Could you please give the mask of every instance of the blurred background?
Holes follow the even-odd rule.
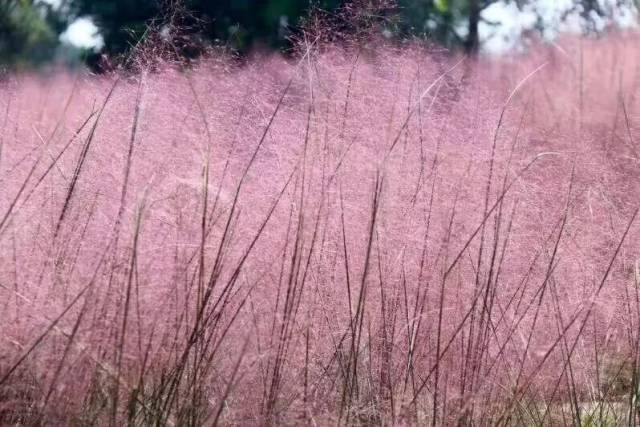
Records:
[[[253,49],[277,49],[286,52],[301,35],[299,28],[312,26],[315,20],[327,21],[334,28],[344,27],[349,31],[357,31],[357,25],[365,25],[380,36],[392,40],[419,39],[475,54],[497,55],[522,51],[535,40],[553,41],[562,32],[598,37],[608,31],[635,28],[638,22],[638,0],[330,0],[12,0],[0,0],[0,68],[5,69],[20,69],[54,63],[73,65],[92,63],[125,53],[149,34],[149,28],[157,29],[156,34],[174,37],[169,30],[179,27],[181,36],[192,41],[181,45],[188,55],[197,56],[205,44],[225,46],[239,54],[245,54]]]

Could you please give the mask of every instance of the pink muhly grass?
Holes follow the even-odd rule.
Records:
[[[637,35],[613,35],[609,39],[542,47],[517,61],[445,59],[413,46],[351,50],[313,46],[295,62],[272,56],[258,57],[240,66],[224,59],[206,60],[187,72],[164,65],[132,75],[94,76],[61,72],[48,76],[16,75],[0,86],[0,180],[4,190],[0,196],[0,421],[4,424],[214,425],[219,424],[381,424],[482,425],[638,423],[640,284],[637,214],[640,185],[638,164]]]

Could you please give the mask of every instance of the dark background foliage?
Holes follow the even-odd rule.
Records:
[[[223,45],[241,54],[257,46],[286,50],[298,34],[302,23],[308,26],[310,16],[325,14],[336,28],[358,31],[354,22],[343,18],[358,9],[368,16],[367,23],[376,22],[385,35],[396,39],[419,38],[439,43],[451,49],[463,49],[472,54],[480,48],[478,29],[483,20],[482,11],[498,0],[58,0],[55,8],[46,0],[0,0],[0,63],[12,66],[39,64],[60,55],[59,34],[78,17],[89,17],[97,25],[105,43],[101,52],[86,52],[82,57],[93,60],[104,55],[112,56],[126,52],[147,35],[149,28],[162,29],[167,22],[180,27],[181,34],[193,41],[193,45],[183,44],[186,55],[197,56],[202,46],[210,44]],[[594,32],[594,20],[611,14],[612,10],[604,10],[597,0],[575,0],[574,8],[583,16],[586,30]],[[523,8],[529,0],[501,0]],[[634,0],[616,0],[621,4],[633,5]]]

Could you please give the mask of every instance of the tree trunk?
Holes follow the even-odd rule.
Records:
[[[468,35],[466,40],[464,44],[465,50],[469,55],[474,55],[478,52],[479,46],[479,39],[478,28],[480,20],[480,15],[481,9],[479,4],[479,0],[470,0],[469,5],[468,31]]]

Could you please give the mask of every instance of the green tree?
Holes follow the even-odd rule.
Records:
[[[190,11],[190,18],[180,21],[184,28],[212,40],[217,40],[240,51],[246,50],[257,43],[272,47],[288,46],[288,37],[312,8],[316,7],[330,11],[349,4],[359,7],[367,8],[377,4],[386,4],[394,0],[66,0],[71,16],[91,16],[100,29],[105,40],[105,52],[110,53],[122,53],[142,37],[151,22],[158,17],[170,15],[169,11],[181,6]],[[521,9],[528,5],[535,4],[535,0],[396,0],[394,35],[400,37],[417,36],[438,42],[452,49],[461,48],[471,55],[478,51],[481,43],[479,30],[483,21],[491,25],[500,25],[485,21],[483,12],[497,2],[516,4]],[[595,20],[612,18],[612,9],[603,7],[600,0],[573,0],[573,7],[567,10],[566,17],[575,12],[582,15],[585,31],[590,32],[596,31]],[[615,0],[618,6],[627,5],[634,8],[634,0]],[[540,18],[537,30],[543,33],[546,23]]]
[[[480,24],[484,22],[490,25],[500,25],[483,19],[483,13],[487,8],[496,3],[511,3],[517,5],[521,9],[536,4],[536,0],[397,0],[401,10],[400,28],[403,34],[414,34],[421,35],[439,42],[450,48],[462,47],[468,53],[472,54],[478,51],[481,42],[479,31]],[[638,0],[619,0],[609,3],[608,7],[603,6],[603,2],[596,0],[574,0],[564,12],[564,19],[575,13],[582,17],[583,32],[588,33],[594,33],[598,31],[596,23],[599,19],[611,23],[615,10],[625,7],[637,8]],[[541,34],[545,29],[546,22],[539,16],[538,23],[535,29]],[[542,11],[542,9],[533,8],[534,11]]]
[[[463,47],[467,52],[472,53],[477,51],[480,45],[479,32],[479,26],[482,19],[482,12],[492,4],[501,0],[398,0],[402,17],[400,21],[403,34],[414,34],[432,39],[450,48]]]
[[[244,50],[256,43],[260,43],[273,47],[285,46],[290,29],[295,27],[306,14],[311,6],[326,8],[334,8],[343,2],[339,0],[319,0],[314,2],[294,0],[111,0],[69,0],[72,13],[76,16],[91,16],[100,29],[105,41],[105,50],[110,53],[118,53],[127,50],[130,45],[142,37],[151,21],[163,15],[167,15],[174,8],[183,6],[190,14],[190,19],[183,20],[186,29],[196,31],[212,40],[218,40],[229,45],[238,50]]]
[[[32,0],[0,0],[0,64],[7,66],[23,66],[40,63],[53,58],[58,44],[58,36],[66,24],[49,4]]]

